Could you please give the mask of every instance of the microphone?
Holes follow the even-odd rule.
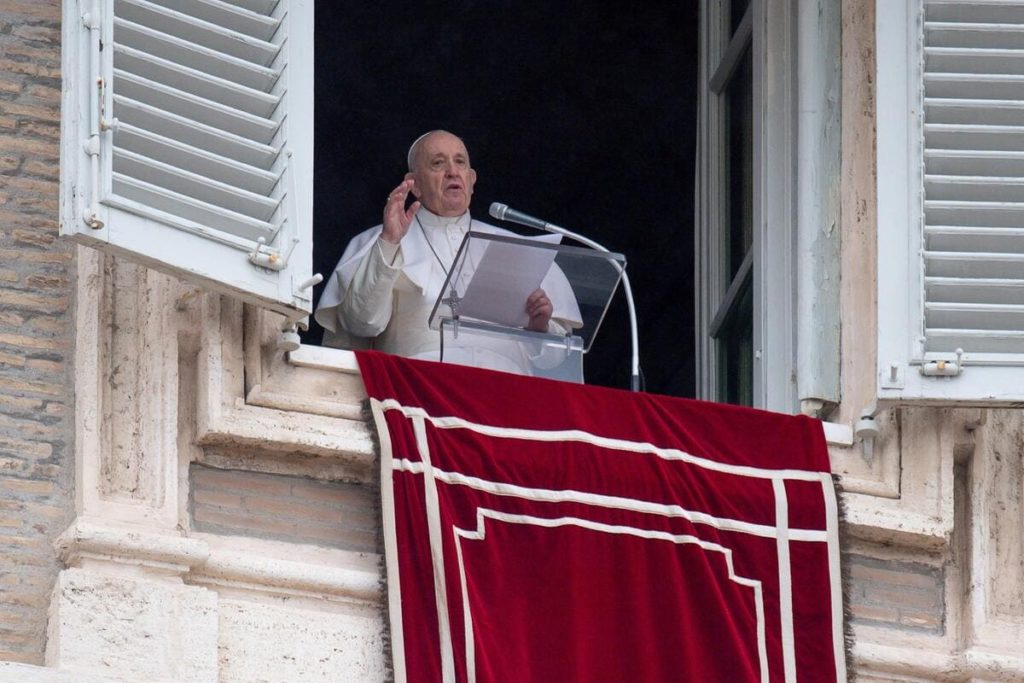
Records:
[[[609,249],[598,243],[577,233],[516,210],[509,208],[505,203],[493,202],[489,208],[489,214],[496,219],[512,222],[543,231],[563,235],[604,253],[610,253]],[[612,262],[619,271],[622,279],[624,293],[626,297],[630,326],[632,352],[630,385],[632,391],[640,391],[640,374],[638,328],[635,304],[628,276],[618,263]]]
[[[543,220],[513,209],[502,203],[495,202],[490,205],[489,214],[496,219],[512,222],[543,231],[556,232],[560,230],[551,230],[558,227]]]

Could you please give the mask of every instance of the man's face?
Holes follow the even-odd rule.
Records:
[[[414,160],[413,169],[405,176],[415,179],[413,193],[427,209],[438,215],[451,217],[461,215],[468,210],[476,177],[475,171],[471,168],[468,153],[462,141],[457,137],[448,133],[438,132],[420,141]]]

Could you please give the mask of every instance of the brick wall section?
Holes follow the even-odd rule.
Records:
[[[235,470],[223,470],[192,463],[190,467],[190,504],[193,529],[214,533],[258,537],[291,542],[313,544],[361,552],[375,552],[379,525],[375,490],[360,485],[337,482],[322,482],[300,477]]]
[[[44,634],[49,596],[59,568],[51,543],[73,517],[72,410],[70,387],[72,340],[69,278],[72,250],[58,238],[58,185],[60,78],[60,0],[0,0],[0,660],[41,664],[45,645]]]
[[[848,560],[850,589],[848,597],[850,610],[854,623],[892,628],[909,631],[939,634],[944,632],[945,602],[944,597],[944,574],[941,569],[924,564],[892,560],[882,560],[850,553]]]

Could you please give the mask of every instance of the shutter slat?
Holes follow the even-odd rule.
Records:
[[[1024,348],[1024,331],[946,328],[926,328],[926,336],[929,342],[929,351],[941,353],[952,353],[959,349],[963,349],[973,354],[990,353],[1009,353],[1020,354]]]
[[[147,0],[114,0],[115,16],[149,27],[164,34],[186,36],[192,42],[215,51],[249,61],[262,66],[269,66],[274,60],[279,50],[279,45],[220,26],[156,4]]]
[[[1017,100],[985,100],[946,98],[924,98],[926,119],[933,123],[1008,126],[1024,126],[1024,102]],[[1020,56],[1024,61],[1024,53]]]
[[[270,197],[247,191],[243,189],[200,174],[146,157],[126,149],[116,149],[114,153],[113,166],[115,173],[122,174],[194,199],[263,221],[269,221],[277,208],[279,201]]]
[[[1018,74],[1024,73],[1024,50],[1017,49],[977,48],[935,48],[925,47],[926,71],[933,73]]]
[[[190,92],[209,100],[256,115],[268,116],[277,106],[280,97],[162,59],[130,47],[114,44],[114,68],[135,74],[152,81],[165,84],[175,89]]]
[[[929,226],[925,228],[926,248],[931,251],[980,252],[1024,253],[1024,228],[1008,227],[944,226]]]
[[[940,175],[999,176],[1011,176],[1024,177],[1024,152],[1000,150],[977,150],[927,149],[925,153],[925,160],[929,172]]]
[[[924,129],[926,149],[998,150],[1009,151],[1024,151],[1024,126],[990,126],[967,124],[935,124],[926,122]]]
[[[116,87],[120,97],[127,98],[208,126],[248,139],[256,140],[266,143],[272,140],[279,125],[273,120],[252,115],[152,81],[135,75],[115,70],[114,75]]]
[[[122,123],[115,133],[115,144],[120,148],[179,168],[189,168],[200,174],[258,194],[269,195],[279,180],[279,175],[274,173],[236,162],[175,140],[154,134]]]
[[[979,100],[1001,100],[1009,98],[1016,100],[1024,99],[1024,75],[1001,74],[997,75],[981,74],[966,74],[932,73],[924,77],[926,97],[938,99],[945,98],[965,98]]]
[[[935,200],[947,200],[965,202],[1024,202],[1024,178],[1019,177],[934,175],[928,174],[924,179],[927,196]]]
[[[1013,304],[1024,305],[1024,280],[1016,279],[927,277],[925,283],[929,302],[1000,304]]]
[[[990,304],[937,302],[926,304],[926,328],[956,328],[999,331],[1024,330],[1024,306],[1008,304],[1000,305]]]
[[[173,139],[186,140],[192,145],[224,157],[265,170],[270,169],[279,155],[279,150],[270,145],[260,143],[127,98],[114,95],[114,114],[122,122]]]
[[[240,237],[255,242],[262,236],[269,244],[279,229],[273,224],[217,207],[120,173],[113,173],[113,183],[115,192],[118,196],[140,204],[148,209],[166,214],[167,222],[176,222],[180,220],[192,221],[200,231],[212,229]]]
[[[934,47],[963,48],[988,48],[995,44],[1003,48],[1024,49],[1024,25],[1009,23],[990,23],[944,22],[929,21],[925,23],[925,28],[928,44]]]
[[[156,0],[161,4],[171,7],[176,11],[197,19],[243,34],[267,41],[272,39],[280,23],[267,12],[261,13],[219,0]]]
[[[991,24],[1007,23],[1012,24],[1019,24],[1024,23],[1024,6],[1014,3],[1008,3],[1003,0],[974,0],[967,2],[960,0],[929,0],[925,7],[925,17],[928,22],[951,22]]]
[[[926,225],[975,225],[981,227],[995,227],[1024,224],[1024,203],[935,201],[929,200],[924,204]]]
[[[971,278],[984,278],[1021,279],[1024,275],[1024,253],[976,252],[942,252],[924,251],[924,258],[928,276]]]
[[[144,51],[156,57],[264,92],[271,88],[280,76],[275,70],[203,47],[177,37],[159,32],[147,27],[116,17],[114,24],[114,41],[121,45]]]
[[[271,15],[278,4],[278,0],[225,0],[226,3],[231,5],[267,16]]]

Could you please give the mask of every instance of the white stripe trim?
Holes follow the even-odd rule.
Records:
[[[475,646],[475,638],[473,630],[473,623],[468,593],[468,588],[461,543],[459,539],[459,528],[453,527],[453,538],[459,570],[463,613],[463,619],[465,647],[465,656],[467,676],[467,683],[476,683]]]
[[[591,493],[573,490],[556,490],[525,487],[518,485],[487,480],[431,467],[433,477],[450,485],[460,485],[497,495],[543,502],[572,502],[613,509],[620,509],[669,517],[679,517],[696,524],[702,524],[722,530],[736,532],[766,538],[777,538],[778,534],[775,527],[715,516],[706,513],[689,510],[678,505],[658,503],[630,498]],[[789,529],[789,538],[796,541],[813,542],[827,542],[827,531],[809,529]],[[425,468],[423,463],[406,459],[392,460],[395,470],[418,474],[423,474]]]
[[[836,682],[847,681],[843,604],[841,580],[841,563],[838,521],[838,507],[834,484],[829,474],[822,474],[823,498],[826,510],[826,529],[827,537],[831,594],[832,626],[834,660],[836,664]]]
[[[796,683],[795,639],[794,634],[792,592],[792,583],[789,536],[788,501],[784,480],[774,480],[773,485],[775,497],[776,526],[778,533],[776,541],[779,578],[779,601],[782,651],[785,679],[786,683]]]
[[[381,452],[381,475],[382,521],[385,549],[385,561],[388,598],[388,608],[391,626],[390,634],[393,668],[395,683],[406,683],[407,677],[406,671],[403,623],[402,618],[401,597],[393,482],[393,453],[392,444],[380,402],[371,398],[370,404],[378,434]]]
[[[662,448],[649,443],[604,437],[580,430],[537,430],[518,428],[505,428],[479,424],[457,417],[432,417],[423,408],[402,406],[396,399],[385,399],[383,403],[385,410],[397,410],[410,418],[422,418],[440,429],[465,429],[488,436],[544,442],[565,441],[582,442],[608,449],[650,454],[666,460],[686,462],[712,471],[766,479],[787,479],[818,482],[821,472],[793,469],[767,469],[748,466],[730,465],[694,455],[678,449]]]
[[[433,570],[435,597],[438,618],[442,679],[443,683],[455,683],[455,673],[453,649],[448,608],[440,510],[437,487],[430,461],[430,453],[427,441],[425,423],[422,417],[413,417],[412,422],[417,446],[424,465],[424,488],[429,540]]]
[[[482,508],[477,508],[477,528],[473,530],[454,528],[455,535],[468,540],[484,540],[486,536],[485,520],[489,519],[514,524],[521,524],[551,528],[573,526],[604,533],[634,536],[651,540],[663,540],[679,545],[695,544],[703,550],[722,554],[725,562],[729,579],[738,584],[752,589],[754,595],[759,666],[761,683],[769,683],[765,615],[762,584],[759,580],[737,575],[733,563],[731,550],[716,543],[705,541],[688,534],[671,534],[666,532],[618,525],[611,525],[575,517],[543,518],[526,515],[508,513]],[[460,574],[465,592],[466,574],[460,549],[458,556]],[[475,661],[475,654],[467,650],[467,661]],[[465,601],[465,611],[469,613],[469,603]],[[467,649],[472,642],[467,638]]]

